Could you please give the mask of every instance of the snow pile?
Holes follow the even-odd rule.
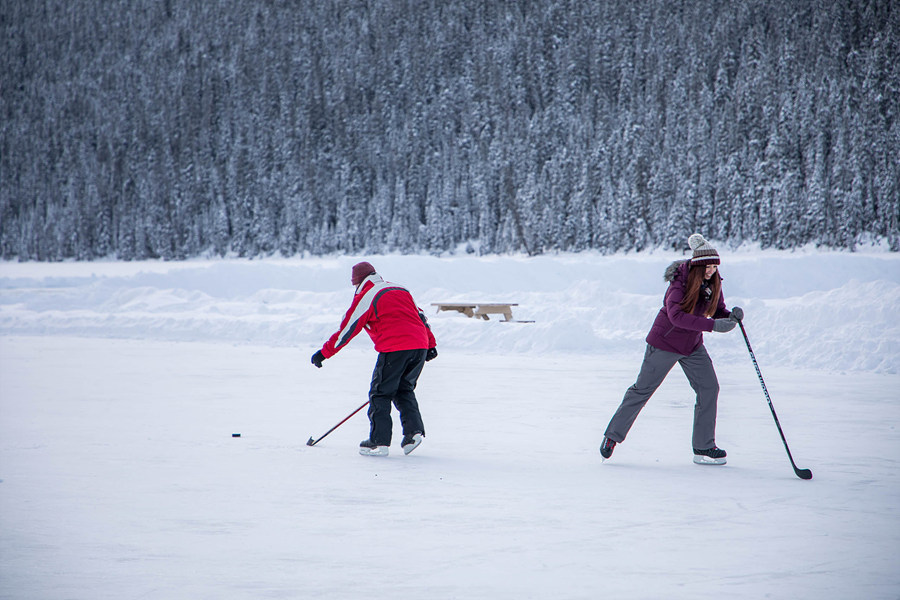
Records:
[[[442,350],[598,354],[640,347],[665,291],[662,270],[679,255],[660,253],[609,256],[587,253],[537,257],[407,256],[348,257],[319,259],[195,260],[183,262],[0,264],[0,335],[69,335],[116,338],[242,343],[315,348],[335,330],[351,298],[349,267],[362,257],[370,260],[387,280],[406,285],[429,315]],[[804,367],[900,373],[900,325],[895,313],[900,305],[900,257],[890,253],[739,252],[723,256],[726,302],[746,309],[746,329],[756,352],[782,364]],[[457,313],[433,313],[432,301],[514,302],[514,318],[535,321],[530,324],[468,319]],[[747,350],[738,335],[706,335],[707,344],[720,361],[744,358]]]

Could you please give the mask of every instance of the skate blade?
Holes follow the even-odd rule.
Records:
[[[727,463],[726,458],[714,459],[704,455],[695,455],[693,458],[693,463],[701,465],[723,465]]]
[[[360,448],[359,453],[364,456],[388,456],[389,452],[389,448],[386,446],[379,446],[373,449],[365,448]]]

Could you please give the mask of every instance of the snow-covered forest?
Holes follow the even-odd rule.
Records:
[[[900,251],[900,6],[892,0],[701,1],[427,0],[180,1],[176,0],[4,0],[0,10],[0,256],[23,260],[180,258],[208,254],[245,256],[377,252],[442,252],[465,244],[476,253],[681,248],[688,233],[698,229],[724,244],[784,248],[813,244],[845,249],[876,240]]]

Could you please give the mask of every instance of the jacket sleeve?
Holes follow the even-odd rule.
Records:
[[[436,340],[426,317],[423,310],[417,306],[418,313],[420,318],[425,326],[427,334],[428,340],[428,349],[436,347]]]
[[[724,293],[720,292],[716,311],[713,315],[713,318],[726,318],[730,316],[731,312],[727,308],[724,299]]]
[[[361,304],[366,294],[355,294],[352,304],[343,317],[339,328],[324,344],[321,350],[326,359],[333,356],[356,336],[362,330],[369,319],[371,314],[371,303],[364,305]]]
[[[680,305],[684,297],[684,287],[677,281],[673,281],[670,286],[665,298],[665,309],[668,317],[672,324],[679,328],[686,330],[712,332],[715,321],[704,316],[689,314],[682,309]]]

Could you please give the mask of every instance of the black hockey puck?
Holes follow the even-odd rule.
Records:
[[[234,433],[233,432],[232,437],[235,438],[241,437],[241,434],[239,433]]]

